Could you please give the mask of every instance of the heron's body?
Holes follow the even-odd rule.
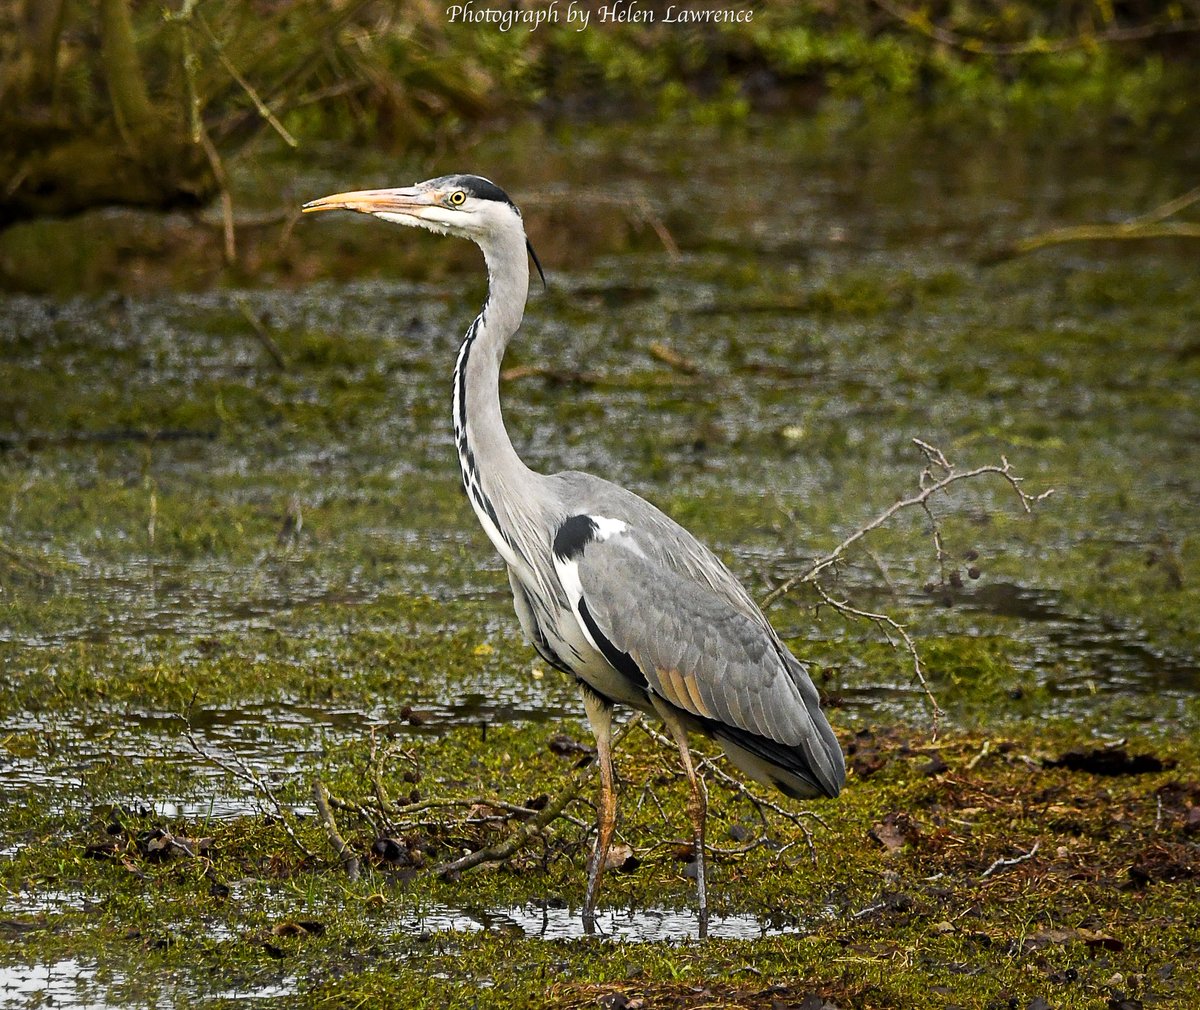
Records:
[[[500,189],[476,176],[447,176],[407,189],[341,194],[308,204],[305,209],[350,209],[473,239],[483,250],[489,273],[489,299],[464,338],[454,370],[453,411],[455,438],[465,490],[484,530],[507,565],[517,614],[525,635],[545,661],[577,678],[597,741],[602,782],[599,833],[590,871],[584,917],[591,917],[616,812],[610,745],[612,705],[622,704],[661,715],[677,741],[692,790],[703,926],[706,915],[703,867],[704,792],[688,753],[686,731],[698,730],[717,740],[738,768],[794,797],[837,796],[846,776],[841,752],[804,667],[792,656],[735,577],[713,553],[652,504],[611,482],[580,472],[540,475],[523,464],[507,435],[500,408],[499,373],[504,350],[521,323],[528,290],[527,242],[519,212]]]

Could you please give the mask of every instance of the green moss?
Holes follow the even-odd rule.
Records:
[[[20,946],[0,935],[0,957],[17,964],[32,942],[42,963],[69,957],[89,967],[96,990],[124,1000],[144,999],[182,981],[190,1000],[212,1005],[232,987],[252,990],[288,977],[294,1005],[342,1005],[404,992],[405,1006],[440,999],[442,1005],[584,1004],[611,987],[684,996],[694,985],[809,986],[855,1008],[901,1005],[935,988],[961,1003],[1052,996],[1061,1007],[1087,1007],[1119,986],[1140,997],[1181,998],[1200,981],[1185,952],[1196,940],[1189,909],[1197,897],[1194,879],[1160,880],[1134,887],[1128,869],[1179,849],[1189,788],[1198,756],[1185,746],[1176,748],[1177,770],[1149,776],[1108,779],[1038,766],[1028,758],[1086,743],[1076,726],[1047,726],[998,738],[954,734],[934,744],[921,733],[859,734],[853,742],[851,786],[836,805],[821,805],[825,825],[814,824],[817,863],[809,866],[799,829],[775,817],[769,831],[779,845],[713,859],[714,914],[746,913],[798,931],[751,940],[639,944],[550,941],[503,928],[421,930],[421,917],[444,907],[482,911],[553,899],[577,908],[582,895],[582,839],[573,825],[555,826],[541,846],[499,869],[475,872],[458,883],[396,873],[367,859],[365,879],[349,884],[338,867],[309,864],[275,824],[252,817],[196,822],[100,810],[57,828],[49,845],[23,845],[4,868],[4,885],[45,910],[19,914]],[[621,832],[645,857],[635,873],[608,875],[605,906],[688,908],[692,889],[668,848],[654,845],[684,832],[683,783],[662,775],[666,753],[637,733],[619,757],[626,788]],[[534,795],[561,782],[567,762],[545,750],[543,732],[499,728],[482,748],[466,729],[410,747],[423,774],[421,789],[448,795]],[[207,860],[149,860],[136,854],[138,834],[158,824],[183,837],[210,839]],[[322,762],[334,790],[360,796],[370,757],[362,737],[329,751]],[[738,849],[727,837],[733,825],[758,825],[752,809],[713,782],[710,839],[719,848]],[[354,848],[365,854],[375,833],[343,812],[342,827]],[[105,841],[134,853],[120,860],[83,857],[85,843]],[[31,836],[45,828],[33,803],[10,826]],[[400,765],[383,769],[383,788],[396,794],[408,789]],[[300,842],[321,852],[321,830],[303,819],[296,825]],[[419,831],[432,857],[448,850],[427,827]],[[988,875],[995,861],[1023,856],[1037,843],[1035,856]],[[304,784],[285,783],[280,798],[303,800]],[[647,781],[663,806],[636,802]],[[945,769],[928,771],[935,752]],[[301,932],[286,924],[318,922]]]

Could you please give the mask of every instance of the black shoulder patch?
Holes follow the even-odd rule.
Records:
[[[561,560],[565,561],[581,555],[588,543],[595,539],[597,528],[596,523],[587,515],[581,514],[569,517],[561,523],[556,532],[553,542],[553,553]]]

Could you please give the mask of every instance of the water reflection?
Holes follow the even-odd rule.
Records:
[[[436,906],[403,918],[392,927],[393,931],[420,936],[445,931],[498,931],[551,940],[591,940],[584,930],[581,913],[553,901],[534,904],[487,909],[476,909]],[[650,908],[601,909],[597,913],[597,937],[604,940],[634,943],[691,941],[697,937],[699,921],[696,911],[654,907]],[[708,933],[710,938],[750,940],[802,931],[798,923],[765,919],[748,914],[710,915]]]

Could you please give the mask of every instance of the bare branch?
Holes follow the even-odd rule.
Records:
[[[1160,222],[1143,224],[1133,221],[1114,224],[1086,224],[1056,228],[1015,242],[1007,248],[987,258],[989,263],[1021,255],[1054,245],[1072,242],[1090,241],[1135,240],[1162,238],[1200,238],[1200,222]]]
[[[560,815],[577,796],[593,775],[596,767],[596,762],[592,760],[578,770],[571,780],[533,819],[523,822],[503,841],[495,845],[469,853],[458,859],[442,863],[434,868],[434,872],[439,875],[461,872],[484,863],[501,861],[510,857]],[[630,730],[641,722],[641,713],[636,713],[614,733],[612,742],[614,747]]]
[[[918,649],[905,627],[887,614],[869,612],[852,607],[846,602],[833,599],[819,583],[814,583],[814,587],[825,603],[841,613],[850,617],[870,620],[881,628],[886,639],[892,648],[896,648],[897,644],[890,631],[899,636],[912,661],[913,672],[931,708],[933,722],[932,735],[936,738],[943,712],[929,686]]]
[[[760,603],[764,609],[801,584],[813,583],[820,574],[838,563],[850,547],[906,509],[920,506],[928,512],[926,504],[933,496],[959,482],[993,474],[1000,476],[1011,486],[1026,513],[1031,512],[1033,505],[1053,494],[1053,488],[1036,495],[1028,494],[1021,486],[1022,478],[1013,474],[1008,458],[1001,456],[1001,465],[989,464],[961,472],[948,461],[942,451],[914,437],[913,442],[921,449],[931,464],[942,469],[946,475],[934,481],[930,467],[922,471],[920,483],[921,490],[916,494],[895,502],[872,520],[857,529],[827,554],[813,562],[802,572],[789,578],[768,593]]]
[[[350,881],[357,881],[359,877],[359,859],[340,833],[330,806],[328,790],[318,778],[313,783],[313,795],[318,814],[332,848],[341,861]]]
[[[1134,240],[1161,238],[1200,238],[1200,222],[1172,220],[1166,219],[1200,201],[1200,186],[1180,195],[1143,214],[1115,224],[1092,223],[1055,228],[1017,241],[984,257],[985,263],[994,263],[1058,244],[1086,241]]]
[[[238,70],[229,59],[220,42],[198,10],[192,9],[192,20],[200,27],[224,68],[250,98],[260,116],[270,125],[289,147],[296,149],[300,146],[295,138],[290,134],[269,108],[249,82]]]
[[[231,754],[226,758],[207,751],[196,738],[191,723],[191,712],[197,696],[194,692],[183,717],[186,738],[197,755],[207,762],[221,769],[233,777],[250,785],[256,793],[266,797],[279,819],[280,824],[291,841],[306,858],[316,860],[316,856],[299,838],[292,825],[292,811],[284,805],[263,778],[256,773],[236,754]]]

